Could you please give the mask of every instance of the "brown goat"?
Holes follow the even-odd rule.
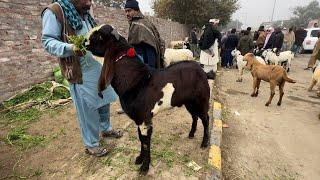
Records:
[[[248,61],[247,62],[246,68],[250,70],[253,77],[253,91],[251,95],[253,97],[257,97],[258,95],[261,80],[263,80],[270,83],[270,88],[271,92],[270,97],[265,106],[269,106],[275,94],[275,87],[279,85],[280,96],[279,100],[277,104],[279,106],[281,105],[283,96],[284,94],[284,86],[286,81],[290,83],[295,83],[296,81],[292,79],[288,78],[287,74],[284,68],[280,66],[268,65],[264,65],[260,63],[256,60],[254,55],[251,53],[249,53],[244,56],[244,61]]]
[[[209,140],[209,117],[208,115],[210,90],[207,79],[207,75],[196,62],[180,62],[172,65],[167,68],[160,70],[151,69],[143,63],[134,55],[134,51],[124,38],[117,33],[114,28],[108,25],[103,25],[93,30],[88,36],[87,49],[97,56],[104,57],[104,64],[102,69],[98,88],[100,93],[110,83],[115,90],[119,97],[121,105],[124,111],[138,126],[138,132],[141,145],[141,150],[140,154],[136,159],[136,164],[142,164],[140,168],[140,174],[147,174],[151,160],[150,153],[151,136],[153,131],[152,122],[152,118],[160,111],[176,106],[181,107],[183,104],[192,116],[193,121],[191,130],[189,134],[189,138],[193,138],[196,130],[198,116],[202,121],[204,132],[201,147],[204,148],[208,146]],[[167,121],[175,121],[171,119]]]

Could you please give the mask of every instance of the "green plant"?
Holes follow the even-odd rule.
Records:
[[[86,51],[85,42],[86,39],[84,35],[79,35],[75,36],[71,35],[72,36],[67,36],[70,42],[76,46],[80,51]]]

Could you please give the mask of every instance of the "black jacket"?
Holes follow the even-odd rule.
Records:
[[[217,40],[218,38],[218,45],[220,49],[221,43],[221,34],[217,29],[213,28],[213,27],[210,23],[205,25],[204,33],[202,35],[199,42],[199,46],[201,50],[204,50],[209,49],[214,43],[216,38]]]
[[[229,36],[228,34],[228,37],[225,43],[225,49],[228,50],[234,50],[237,46],[239,41],[238,37],[234,34],[230,34]]]
[[[276,32],[275,35],[275,39],[274,43],[273,48],[277,48],[278,51],[280,51],[282,47],[284,39],[284,34],[280,31],[278,32]]]
[[[265,47],[263,48],[266,49],[272,49],[274,46],[276,35],[275,37],[275,32],[273,32],[270,37]]]
[[[189,43],[194,44],[198,44],[198,40],[197,37],[196,32],[192,30],[190,34],[190,38],[191,42]]]
[[[299,29],[295,31],[295,40],[294,44],[296,45],[301,46],[304,40],[307,35],[307,31],[303,29]]]

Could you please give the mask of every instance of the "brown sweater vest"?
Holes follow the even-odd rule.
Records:
[[[80,62],[80,58],[76,56],[69,56],[71,57],[63,58],[57,58],[59,59],[59,63],[61,70],[62,74],[70,83],[81,84],[83,83],[82,76],[82,74]],[[61,41],[68,43],[68,39],[67,36],[74,35],[75,35],[75,31],[68,23],[64,16],[64,14],[61,7],[58,3],[53,3],[48,6],[42,11],[41,15],[42,17],[43,13],[46,9],[49,9],[55,14],[57,19],[60,23],[62,28],[61,35]]]

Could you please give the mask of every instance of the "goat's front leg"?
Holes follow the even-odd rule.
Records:
[[[153,129],[151,124],[147,125],[144,123],[138,127],[139,137],[139,138],[141,142],[141,151],[140,155],[136,158],[136,164],[142,162],[142,164],[140,168],[140,174],[142,175],[146,175],[149,169],[149,165],[151,160],[150,151],[151,140],[152,132]]]
[[[253,79],[253,93],[252,91],[251,97],[255,97],[257,84],[257,79],[255,76]]]
[[[237,81],[235,82],[242,82],[243,70],[245,68],[241,67],[237,67],[239,68],[238,72],[239,70],[239,76]]]
[[[255,97],[257,97],[259,92],[260,85],[261,79],[257,79],[257,89],[256,90]]]

